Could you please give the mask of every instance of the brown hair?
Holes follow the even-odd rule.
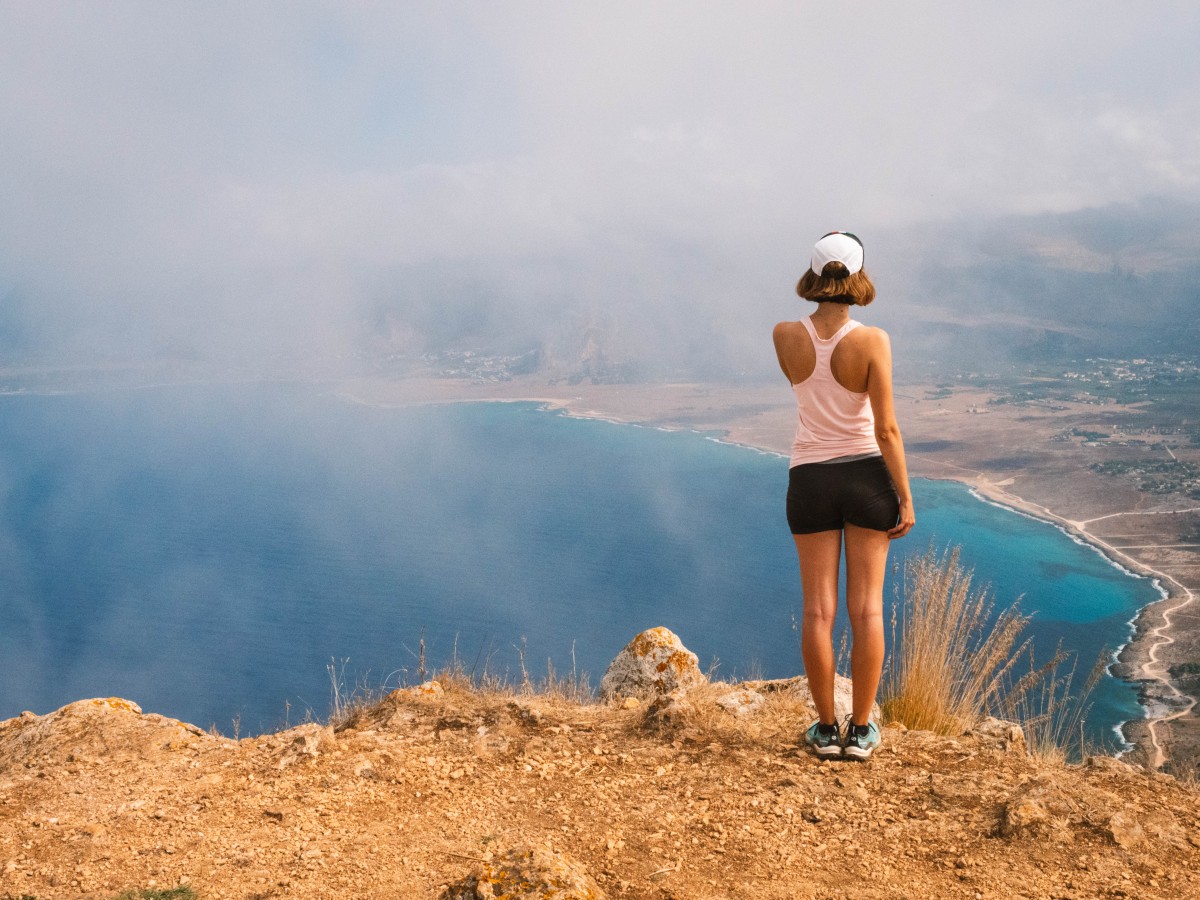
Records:
[[[875,298],[875,287],[864,269],[850,276],[845,265],[835,260],[826,264],[820,276],[808,269],[797,284],[796,291],[800,297],[816,302],[831,302],[863,306],[869,305]]]

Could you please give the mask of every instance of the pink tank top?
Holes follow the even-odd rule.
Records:
[[[829,364],[834,350],[843,337],[862,323],[851,320],[828,339],[821,339],[807,316],[802,321],[812,340],[816,356],[815,366],[811,375],[803,381],[792,385],[798,408],[798,425],[792,446],[790,466],[827,461],[846,456],[879,455],[874,419],[867,394],[850,391],[836,381]]]

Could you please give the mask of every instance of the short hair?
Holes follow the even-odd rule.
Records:
[[[825,265],[820,276],[809,268],[798,282],[795,292],[802,298],[816,302],[831,302],[862,306],[869,305],[875,298],[875,288],[864,268],[851,276],[844,263],[834,260]]]

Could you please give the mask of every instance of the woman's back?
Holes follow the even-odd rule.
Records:
[[[829,361],[834,378],[844,389],[857,393],[868,392],[868,379],[872,362],[879,362],[878,355],[880,339],[886,340],[886,335],[880,328],[860,325],[837,341]],[[829,325],[810,317],[806,320],[782,322],[775,327],[775,344],[781,367],[791,383],[795,385],[806,380],[814,371],[817,355],[811,334],[805,326],[807,321],[815,331],[818,340],[831,340],[843,326]]]
[[[856,374],[853,369],[861,368],[862,353],[838,353],[861,327],[860,323],[848,319],[828,337],[822,337],[813,319],[800,320],[808,342],[798,341],[796,349],[803,352],[796,374],[802,378],[792,384],[798,410],[797,427],[793,441],[790,464],[797,465],[854,456],[878,455],[874,418],[866,390],[855,390],[839,378],[833,366],[833,357],[838,356],[843,376]]]

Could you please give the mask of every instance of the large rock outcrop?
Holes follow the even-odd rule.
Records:
[[[611,662],[600,683],[599,692],[601,700],[611,701],[624,698],[636,707],[635,699],[649,701],[659,718],[677,717],[687,712],[693,702],[689,694],[694,688],[710,684],[699,667],[697,658],[669,628],[658,626],[644,631],[635,636]],[[767,694],[785,692],[815,710],[806,676],[783,679],[746,681],[731,685],[718,696],[709,700],[730,714],[740,717],[752,714],[760,708]],[[835,674],[834,693],[835,714],[840,721],[852,712],[853,692],[851,679]],[[872,706],[872,718],[881,722],[881,711],[877,703]]]
[[[602,678],[599,689],[601,699],[609,700],[621,697],[652,699],[679,691],[707,681],[699,668],[697,656],[685,647],[677,636],[669,628],[658,626],[644,631],[635,636],[613,660]]]
[[[41,717],[27,712],[17,717],[0,722],[0,772],[27,764],[40,766],[61,764],[73,759],[92,758],[113,761],[125,759],[152,759],[167,753],[201,744],[217,744],[224,740],[203,731],[196,726],[157,714],[144,714],[137,704],[121,698],[96,698],[74,702]]]

